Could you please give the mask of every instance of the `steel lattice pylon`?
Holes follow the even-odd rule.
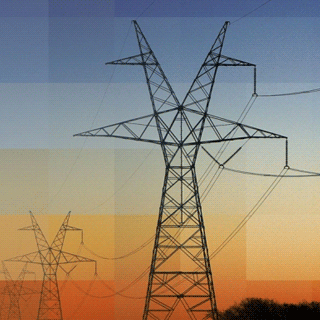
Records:
[[[136,21],[133,21],[141,54],[107,63],[122,65],[141,65],[144,70],[153,110],[152,114],[77,134],[74,136],[113,137],[159,144],[162,148],[165,164],[165,173],[155,240],[149,277],[143,319],[167,320],[172,316],[180,302],[190,319],[218,319],[218,315],[202,212],[195,166],[200,147],[204,144],[253,138],[286,138],[280,135],[208,114],[208,108],[217,72],[219,66],[256,66],[246,62],[224,56],[221,53],[226,32],[229,21],[224,24],[204,61],[182,103],[180,103],[145,37]]]
[[[77,255],[62,251],[66,233],[68,231],[82,231],[82,229],[76,228],[68,225],[71,212],[68,213],[50,246],[47,241],[31,210],[30,214],[32,225],[18,230],[30,230],[34,231],[38,249],[38,251],[5,260],[7,261],[11,261],[33,263],[42,265],[43,273],[43,278],[37,320],[63,320],[59,290],[57,276],[58,267],[62,264],[85,262],[97,262],[94,260]]]
[[[26,273],[28,273],[27,268],[28,263],[25,264],[20,273],[17,280],[13,280],[4,262],[2,262],[3,270],[1,273],[4,273],[6,281],[6,285],[2,294],[4,295],[8,295],[10,302],[7,320],[20,320],[21,318],[20,304],[19,301],[21,295],[34,293],[34,291],[23,287],[23,283]],[[0,312],[0,320],[2,318]]]

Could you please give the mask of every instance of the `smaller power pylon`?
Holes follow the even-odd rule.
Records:
[[[7,261],[26,262],[28,263],[41,264],[43,271],[43,277],[37,320],[63,320],[60,296],[57,277],[57,273],[58,267],[62,264],[85,262],[95,262],[95,273],[97,273],[97,265],[96,261],[88,258],[62,251],[66,234],[66,231],[82,231],[82,229],[76,228],[68,225],[71,212],[68,213],[50,246],[46,239],[31,210],[30,213],[32,225],[18,230],[30,230],[34,231],[38,251],[6,260]]]
[[[28,263],[25,263],[17,279],[14,281],[4,262],[2,260],[3,271],[0,272],[4,274],[6,283],[4,290],[1,294],[4,296],[8,296],[9,300],[9,304],[8,308],[7,317],[8,320],[21,320],[20,298],[27,295],[31,295],[38,292],[30,288],[28,288],[23,285],[25,278],[26,274],[34,274],[34,272],[27,271]],[[4,301],[2,301],[1,306],[0,315],[0,319],[4,319],[2,312],[4,308]]]
[[[26,273],[28,273],[27,268],[28,263],[25,264],[20,273],[17,280],[13,280],[4,262],[2,262],[3,270],[1,273],[5,274],[6,283],[3,294],[9,296],[9,306],[7,320],[21,320],[20,302],[20,295],[30,293],[30,290],[29,292],[23,288],[23,283]]]

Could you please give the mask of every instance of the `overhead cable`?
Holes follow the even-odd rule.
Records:
[[[259,6],[247,13],[239,18],[235,20],[230,23],[231,25],[240,20],[246,17],[252,13],[256,11],[271,1],[272,0],[269,0],[265,2]]]
[[[270,94],[257,94],[258,97],[272,97],[287,96],[294,95],[305,94],[319,92],[320,90],[320,88],[316,88],[314,89],[302,91],[299,91],[286,93]]]
[[[88,251],[95,256],[105,260],[117,260],[121,259],[126,258],[140,251],[148,245],[154,240],[154,235],[141,245],[135,249],[124,255],[116,257],[108,257],[100,255],[96,253],[84,244],[81,245]]]
[[[270,195],[279,183],[288,170],[288,168],[283,168],[279,174],[269,187],[253,207],[237,226],[221,244],[215,249],[213,253],[210,254],[210,260],[214,257],[230,242],[245,225],[252,217]]]

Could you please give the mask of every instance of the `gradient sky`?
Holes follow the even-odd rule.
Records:
[[[240,8],[237,1],[226,1],[223,5],[218,1],[168,1],[164,2],[102,1],[85,2],[77,1],[50,1],[49,7],[42,2],[26,1],[17,6],[15,1],[1,2],[1,53],[0,57],[1,105],[1,134],[7,138],[0,141],[0,148],[74,148],[83,146],[83,140],[71,138],[74,133],[122,120],[124,112],[128,118],[149,113],[151,109],[142,70],[138,67],[104,66],[105,62],[138,53],[138,48],[131,20],[137,19],[172,85],[181,99],[187,90],[224,21],[233,21],[228,30],[223,54],[257,64],[257,92],[261,94],[309,89],[319,86],[319,6],[317,1],[301,2],[271,1],[247,17],[236,20],[257,6],[256,1],[246,1]],[[259,99],[256,103],[272,115],[277,111],[277,124],[270,126],[266,123],[266,129],[280,132],[295,140],[290,125],[297,112],[305,121],[304,129],[311,120],[313,129],[319,127],[316,120],[319,114],[316,108],[308,109],[315,96],[304,95],[302,99],[297,96],[288,98]],[[235,120],[253,91],[247,87],[245,93],[241,87],[242,100],[235,100],[240,94],[224,84],[250,83],[252,79],[252,68],[233,68],[219,72],[210,110],[220,106],[216,113],[220,115],[226,108],[225,104],[232,106],[224,115]],[[264,123],[255,120],[259,117],[258,112],[247,122],[264,128]],[[91,146],[106,147],[105,140],[102,144],[94,141]],[[151,6],[142,16],[138,17],[147,6]],[[121,92],[120,100],[118,94],[110,94],[115,91]],[[223,88],[218,88],[219,83],[224,83]]]
[[[98,224],[103,214],[111,219],[100,223],[110,226],[107,238],[112,240],[99,249],[120,255],[126,252],[129,234],[136,240],[130,244],[132,250],[148,239],[153,233],[158,208],[163,177],[163,161],[159,150],[151,145],[110,139],[89,139],[72,136],[73,134],[116,122],[151,113],[151,107],[142,67],[104,66],[105,62],[137,54],[139,50],[131,20],[137,20],[178,96],[182,100],[224,22],[230,21],[222,54],[257,65],[257,94],[268,94],[308,90],[320,87],[320,1],[234,1],[159,0],[153,1],[73,1],[13,0],[0,2],[0,137],[0,193],[2,221],[8,228],[1,241],[1,259],[10,258],[10,252],[23,254],[27,242],[34,245],[32,236],[22,247],[23,240],[14,231],[29,222],[27,214],[30,209],[35,213],[66,214],[70,209],[75,215],[94,214]],[[278,187],[221,257],[217,257],[213,266],[217,281],[252,281],[248,292],[254,292],[255,281],[319,281],[320,267],[318,234],[320,226],[319,211],[320,179],[316,178],[284,178]],[[244,122],[289,137],[289,165],[295,168],[319,172],[320,130],[319,92],[315,93],[281,97],[258,97]],[[203,203],[210,250],[214,250],[250,210],[272,182],[271,178],[247,177],[224,173]],[[219,68],[209,113],[236,120],[251,96],[253,88],[253,70],[249,68]],[[275,141],[261,142],[250,144],[229,163],[231,167],[258,172],[279,173],[284,164],[284,143]],[[151,258],[151,247],[139,260],[109,265],[102,277],[125,283],[145,269]],[[198,176],[207,168],[210,161],[203,153]],[[10,248],[5,243],[10,234],[16,237]],[[127,275],[129,263],[137,264],[132,275]],[[90,224],[77,216],[74,220],[89,228]],[[130,229],[138,220],[146,229]],[[242,286],[237,284],[239,297]],[[227,305],[234,301],[229,296]],[[219,296],[224,297],[220,288]]]

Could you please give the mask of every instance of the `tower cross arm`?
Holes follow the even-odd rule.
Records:
[[[156,121],[156,117],[165,112],[157,112],[159,113],[144,116],[121,122],[94,129],[73,135],[75,136],[98,137],[111,137],[130,140],[160,144],[161,142],[157,133],[158,127]]]
[[[201,141],[193,141],[183,144],[186,145],[207,144],[228,141],[233,141],[237,140],[265,138],[282,139],[287,139],[287,137],[276,133],[251,126],[238,122],[226,119],[216,116],[208,114],[202,114],[205,119],[205,125],[203,129],[203,135]],[[202,129],[194,127],[193,130],[196,131]],[[192,112],[196,112],[193,109]]]
[[[61,253],[59,263],[60,264],[76,263],[83,262],[96,262],[96,260],[90,259],[79,255],[73,254],[67,252],[61,251]]]
[[[22,295],[26,295],[37,294],[38,292],[38,291],[28,287],[22,287],[20,290],[19,294]]]
[[[34,252],[32,252],[28,254],[23,255],[14,257],[9,259],[4,260],[4,261],[19,262],[32,263],[37,264],[41,264],[42,262],[40,256],[40,252],[38,251]]]
[[[61,265],[62,264],[77,263],[84,262],[94,262],[95,264],[95,274],[97,274],[97,261],[92,259],[87,258],[79,255],[73,254],[67,252],[61,251],[63,252],[60,252],[59,264]]]
[[[109,62],[106,62],[105,65],[157,65],[157,61],[151,60],[149,59],[151,52],[152,51],[132,56],[125,58],[120,59]]]
[[[256,65],[251,63],[247,62],[237,59],[229,57],[222,55],[220,55],[220,59],[218,65],[221,66],[251,66],[256,67]],[[213,65],[213,64],[209,62],[209,63],[205,64],[208,66]]]

